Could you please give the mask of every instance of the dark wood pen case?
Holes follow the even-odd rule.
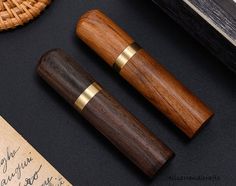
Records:
[[[95,81],[91,76],[80,67],[78,63],[69,56],[64,51],[57,49],[48,52],[41,58],[37,70],[39,75],[61,95],[74,107],[80,112],[82,116],[86,119],[109,140],[127,157],[143,171],[148,176],[154,176],[159,169],[174,155],[172,151],[158,139],[135,117],[130,113],[102,88]],[[77,103],[80,98],[87,99],[90,95],[90,99],[86,105],[85,103],[83,108],[79,108]],[[91,96],[95,89],[98,92],[91,98]],[[82,96],[86,90],[88,94],[84,97]],[[96,84],[96,86],[91,89],[91,85],[93,85]],[[88,91],[88,87],[90,87],[90,92]]]

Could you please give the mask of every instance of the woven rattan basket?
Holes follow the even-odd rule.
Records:
[[[47,5],[52,1],[50,0],[0,0],[0,31],[6,30],[12,28],[14,28],[18,26],[28,22],[38,16],[42,10],[44,10]]]

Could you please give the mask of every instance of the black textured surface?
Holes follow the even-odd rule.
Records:
[[[201,185],[205,186],[216,185],[235,186],[236,180],[236,76],[200,45],[158,8],[150,2],[143,0],[138,1],[132,0],[106,0],[79,1],[69,0],[65,1],[57,0],[37,19],[24,27],[8,32],[0,33],[0,114],[7,120],[50,162],[75,186],[99,186],[110,185],[114,186],[169,185]],[[75,27],[78,17],[91,8],[98,8],[104,11],[129,33],[148,51],[155,57],[193,92],[215,111],[215,116],[194,139],[190,141],[152,106],[88,48],[75,36]],[[131,163],[127,160],[101,135],[86,122],[79,114],[36,75],[35,68],[40,57],[43,53],[52,48],[63,48],[70,54],[89,72],[115,97],[150,129],[176,152],[176,156],[153,180],[149,180]],[[196,178],[200,176],[212,176],[213,180],[172,180],[170,176],[192,176]],[[219,176],[216,181],[213,176]]]
[[[216,56],[233,71],[236,72],[236,49],[235,45],[236,33],[236,3],[232,0],[224,0],[220,1],[216,0],[177,0],[152,0],[160,7],[171,17],[193,36],[197,40],[204,46],[213,54]],[[191,8],[189,4],[195,7],[195,9]],[[205,18],[198,13],[200,12],[203,14]],[[215,24],[214,28],[210,22]]]

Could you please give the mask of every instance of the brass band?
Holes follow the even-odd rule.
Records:
[[[81,112],[84,108],[93,97],[101,90],[103,89],[95,82],[93,83],[89,86],[89,87],[85,89],[83,93],[79,96],[75,102],[75,105]]]
[[[121,72],[120,71],[133,56],[142,48],[135,42],[130,45],[119,55],[115,61],[114,65],[113,63],[113,67],[117,72]]]

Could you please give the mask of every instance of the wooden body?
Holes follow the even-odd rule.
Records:
[[[156,4],[187,31],[204,46],[212,53],[216,56],[225,64],[232,70],[236,73],[236,2],[233,0],[193,0],[153,0]]]
[[[179,127],[188,137],[192,138],[213,114],[204,104],[191,93],[172,75],[163,67],[159,64],[146,52],[143,49],[138,51],[120,71],[120,75],[125,79],[144,96],[157,108]],[[112,67],[116,59],[126,48],[134,42],[132,38],[101,12],[97,10],[93,10],[82,16],[77,25],[77,35]]]
[[[95,96],[88,104],[82,112],[83,116],[112,143],[147,175],[151,177],[154,176],[157,172],[173,155],[172,151],[158,139],[139,121],[130,113],[113,98],[106,92],[102,90],[102,91]]]
[[[148,176],[154,176],[159,169],[173,156],[173,152],[150,132],[147,128],[122,106],[103,89],[92,98],[80,113],[99,131],[127,157],[143,171]],[[80,95],[91,83],[96,81],[86,72],[71,58],[61,50],[55,50],[47,53],[41,59],[38,68],[39,75],[45,80],[65,98],[73,107],[76,100]]]
[[[186,134],[190,137],[193,137],[206,122],[213,113],[197,98],[192,94],[162,66],[155,61],[145,50],[140,50],[121,71],[121,76],[123,77],[148,99],[151,103],[163,113],[172,121]],[[138,74],[143,74],[143,77],[137,78]]]

